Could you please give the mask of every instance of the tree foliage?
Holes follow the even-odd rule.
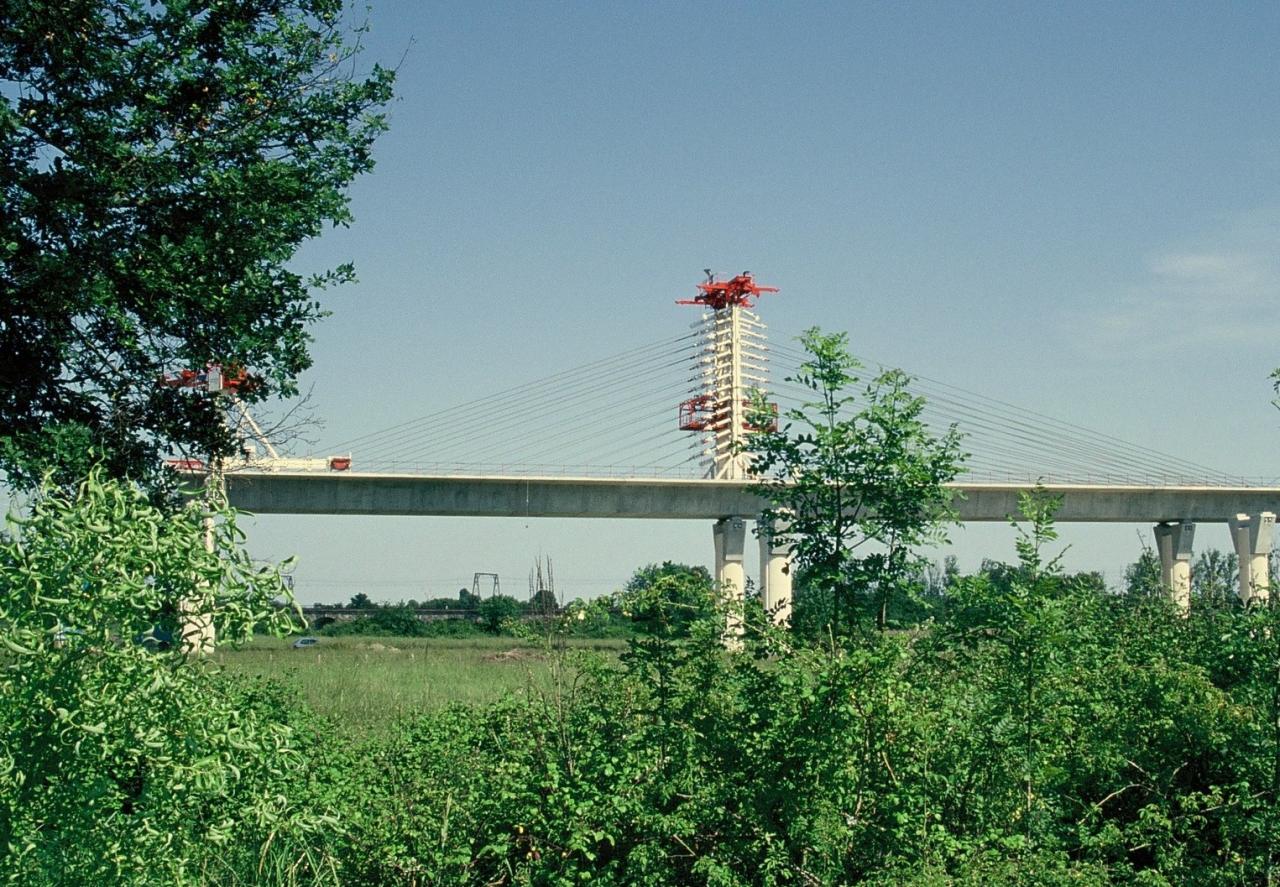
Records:
[[[858,361],[848,352],[845,334],[825,334],[814,327],[800,338],[809,357],[790,381],[810,390],[814,399],[784,413],[785,423],[775,431],[769,430],[773,417],[759,392],[750,418],[757,431],[747,439],[751,473],[761,479],[757,490],[773,504],[763,514],[773,536],[793,545],[793,557],[804,584],[831,603],[830,619],[838,631],[849,631],[870,612],[883,629],[890,600],[906,591],[924,567],[917,548],[944,539],[943,524],[953,517],[950,492],[944,485],[958,474],[963,458],[958,430],[953,426],[937,437],[922,419],[925,401],[909,392],[910,378],[897,369],[879,373],[856,396],[850,391],[860,384]]]
[[[482,600],[477,609],[479,625],[485,630],[493,634],[500,634],[507,630],[509,624],[519,620],[525,611],[525,606],[515,598],[505,595],[496,594]]]
[[[714,611],[713,579],[706,567],[665,561],[661,564],[650,564],[637,568],[618,597],[617,605],[623,614],[643,633],[664,636],[686,635],[691,625],[712,615]]]
[[[481,631],[470,618],[422,620],[411,608],[400,606],[386,606],[377,608],[368,614],[349,620],[334,620],[320,629],[323,634],[329,636],[346,636],[350,635],[396,637],[464,637],[481,635]]]
[[[356,609],[360,610],[371,609],[377,606],[367,593],[363,592],[359,592],[352,596],[346,606],[349,609]]]
[[[157,479],[158,453],[170,446],[202,456],[229,453],[233,446],[214,396],[157,385],[162,374],[215,362],[252,373],[240,394],[249,401],[295,392],[295,378],[309,363],[307,326],[322,314],[312,290],[351,279],[353,269],[343,265],[306,279],[286,265],[301,243],[331,224],[350,222],[345,191],[351,180],[372,167],[371,144],[385,126],[379,110],[390,98],[392,74],[376,66],[364,76],[352,71],[359,44],[343,31],[341,0],[67,0],[26,0],[6,5],[0,30],[0,351],[0,465],[16,481],[34,484],[45,467],[63,468],[63,479],[83,476],[91,460],[104,458],[111,474]]]
[[[97,476],[77,491],[51,490],[0,545],[0,878],[13,883],[472,884],[961,885],[1263,885],[1280,874],[1280,608],[1197,605],[1184,617],[1163,596],[1107,594],[1092,574],[1066,575],[1053,549],[1052,499],[1025,498],[1014,565],[987,563],[973,576],[939,569],[942,605],[916,630],[807,643],[748,608],[742,652],[730,655],[721,645],[726,619],[697,570],[659,568],[611,601],[575,602],[555,621],[557,637],[617,605],[646,627],[618,658],[569,653],[549,642],[541,676],[495,704],[421,713],[357,746],[336,729],[322,730],[277,691],[228,679],[200,663],[138,643],[179,596],[207,593],[224,637],[287,618],[267,600],[285,591],[273,571],[260,572],[232,550],[234,518],[220,521],[216,553],[204,551],[200,510],[166,518],[140,494]],[[708,602],[687,622],[673,619],[697,588]]]
[[[551,615],[556,613],[560,608],[555,592],[547,588],[539,588],[534,593],[528,603],[528,612],[544,615]]]

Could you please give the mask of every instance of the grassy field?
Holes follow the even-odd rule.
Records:
[[[242,649],[219,652],[218,660],[230,671],[270,676],[296,688],[307,702],[319,712],[330,715],[355,735],[379,730],[398,717],[456,702],[473,703],[492,701],[507,693],[545,684],[550,678],[551,657],[543,647],[513,638],[482,638],[448,639],[346,636],[321,638],[318,645],[305,649],[292,649],[292,639],[258,638]],[[571,640],[570,649],[595,651],[614,657],[624,648],[625,642],[602,640]]]

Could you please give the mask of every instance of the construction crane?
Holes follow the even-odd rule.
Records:
[[[232,413],[238,418],[228,423],[242,435],[242,467],[265,471],[345,471],[350,469],[352,462],[351,454],[322,457],[297,457],[281,456],[262,428],[254,419],[239,394],[256,386],[257,380],[241,367],[226,366],[211,362],[202,370],[183,369],[173,376],[166,374],[161,377],[159,384],[165,387],[201,390],[227,397]],[[171,458],[165,460],[170,467],[183,472],[205,471],[209,467],[203,460],[187,458]],[[264,448],[266,456],[259,455],[258,444]]]
[[[694,395],[678,405],[677,421],[679,429],[701,434],[708,478],[741,479],[749,474],[743,448],[747,435],[763,430],[777,430],[777,405],[769,402],[765,407],[772,415],[761,428],[759,416],[751,416],[754,393],[763,392],[769,378],[764,324],[751,310],[760,294],[779,292],[778,288],[758,285],[747,271],[726,280],[716,280],[710,269],[705,269],[706,281],[697,285],[698,293],[693,299],[676,300],[678,304],[710,308],[693,327],[699,331],[698,344],[692,357],[695,387],[687,393]]]
[[[750,273],[745,271],[727,280],[717,281],[709,268],[704,270],[708,280],[696,285],[699,292],[693,299],[677,300],[676,304],[689,305],[703,305],[718,311],[731,307],[753,308],[755,303],[751,300],[758,297],[762,294],[779,292],[779,288],[757,285]]]

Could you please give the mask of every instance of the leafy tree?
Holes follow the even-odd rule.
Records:
[[[859,382],[857,360],[848,352],[845,334],[828,335],[813,327],[800,338],[809,358],[790,380],[810,390],[815,399],[785,413],[785,425],[770,432],[773,415],[757,391],[751,416],[756,431],[747,441],[751,472],[760,479],[757,490],[773,504],[763,515],[776,536],[793,543],[795,561],[807,584],[830,596],[834,627],[848,632],[868,610],[874,612],[877,626],[885,628],[889,601],[907,589],[924,564],[915,551],[925,543],[944,540],[943,524],[954,516],[946,483],[956,478],[963,460],[959,434],[954,425],[939,437],[921,420],[925,401],[909,392],[910,378],[899,370],[884,371],[865,386],[859,399],[848,391]]]
[[[473,609],[468,607],[466,601],[459,598],[446,597],[444,598],[434,598],[422,601],[418,606],[424,609],[443,610],[455,610]],[[470,591],[466,593],[470,596]]]
[[[1045,672],[1053,663],[1053,640],[1061,631],[1060,589],[1062,552],[1047,559],[1043,548],[1058,537],[1052,517],[1061,504],[1061,498],[1038,491],[1019,495],[1020,514],[1029,523],[1029,529],[1013,523],[1019,537],[1014,542],[1020,561],[1007,591],[997,599],[1003,617],[997,623],[997,639],[1008,651],[1007,673],[1015,678],[1009,694],[1009,706],[1018,726],[1017,742],[1021,745],[1023,794],[1022,821],[1027,842],[1032,846],[1040,838],[1041,808],[1039,778],[1043,767],[1041,759],[1045,718],[1039,697],[1046,679]]]
[[[641,593],[661,578],[666,577],[674,578],[695,586],[703,586],[710,592],[712,581],[710,573],[706,567],[701,565],[694,566],[665,560],[662,564],[648,564],[636,569],[624,587],[624,594]]]
[[[347,605],[347,609],[374,609],[376,605],[368,595],[362,591],[352,596]]]
[[[1127,566],[1124,575],[1124,593],[1131,598],[1138,599],[1166,596],[1167,592],[1161,587],[1159,557],[1149,548],[1144,548],[1137,561]]]
[[[940,600],[946,597],[949,590],[954,587],[960,576],[957,558],[953,555],[946,555],[942,562],[930,562],[926,564],[920,577],[920,583],[922,587],[922,596],[927,599]]]
[[[369,614],[351,620],[335,621],[324,627],[324,635],[333,636],[431,637],[477,636],[480,632],[470,619],[421,620],[413,610],[402,606],[377,607]]]
[[[411,611],[403,607],[396,606],[380,607],[369,617],[363,617],[352,622],[368,621],[375,628],[377,633],[387,635],[414,636],[420,633],[421,629],[425,624]]]
[[[555,614],[559,609],[559,604],[554,592],[546,588],[539,588],[534,594],[529,603],[529,611],[540,614]]]
[[[1229,607],[1238,604],[1238,558],[1234,552],[1223,552],[1217,549],[1207,549],[1199,554],[1192,568],[1192,591],[1193,599],[1202,604],[1220,607]]]
[[[524,606],[516,599],[505,595],[492,595],[481,602],[478,608],[479,624],[487,631],[493,634],[499,634],[506,630],[508,623],[519,619],[525,610]]]
[[[684,636],[694,622],[709,618],[714,612],[713,584],[709,571],[703,566],[694,566],[666,561],[661,564],[648,564],[637,569],[627,582],[619,598],[619,605],[623,613],[642,631],[673,636]]]
[[[158,385],[161,375],[216,362],[230,373],[249,370],[239,395],[248,401],[295,393],[297,374],[309,366],[307,326],[323,314],[312,292],[353,278],[348,264],[305,279],[287,265],[301,243],[329,225],[351,221],[345,190],[352,180],[372,167],[371,144],[386,124],[379,110],[391,97],[392,73],[375,65],[365,76],[350,73],[359,44],[344,32],[341,0],[58,0],[7,3],[0,25],[0,349],[0,464],[12,482],[34,485],[46,465],[60,469],[64,482],[84,475],[91,460],[103,459],[111,474],[164,483],[158,455],[171,447],[204,458],[234,451],[216,395]]]

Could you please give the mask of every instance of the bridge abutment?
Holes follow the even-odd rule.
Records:
[[[1190,612],[1191,588],[1191,562],[1193,551],[1195,524],[1189,520],[1176,523],[1166,522],[1158,524],[1154,528],[1156,543],[1161,565],[1161,584],[1178,610],[1183,613]]]
[[[1256,602],[1265,603],[1269,598],[1270,581],[1268,560],[1271,547],[1276,515],[1271,512],[1261,512],[1255,515],[1239,514],[1229,521],[1229,528],[1238,561],[1239,598],[1246,605]]]

